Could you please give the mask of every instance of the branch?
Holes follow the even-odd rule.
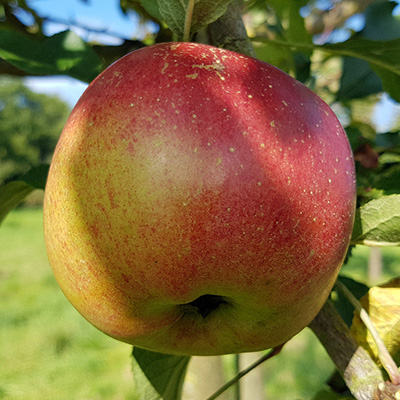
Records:
[[[253,57],[255,57],[254,49],[250,40],[248,37],[242,18],[239,0],[233,0],[230,4],[225,14],[216,21],[209,25],[208,27],[212,45],[230,50]]]
[[[365,349],[359,346],[351,334],[348,327],[342,319],[339,314],[331,303],[327,302],[319,313],[309,326],[322,344],[335,364],[350,391],[357,400],[369,400],[374,399],[380,386],[385,383],[380,369],[375,363]]]

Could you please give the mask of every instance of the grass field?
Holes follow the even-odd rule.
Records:
[[[21,209],[10,214],[0,228],[0,399],[59,400],[126,400],[135,399],[130,368],[130,346],[116,341],[99,332],[83,319],[66,300],[55,282],[48,263],[43,242],[42,213],[40,209]],[[334,366],[310,331],[306,329],[285,346],[281,354],[263,366],[268,399],[281,400],[311,399],[320,386],[332,373]],[[344,267],[343,272],[366,282],[368,248],[356,249],[349,265]],[[384,251],[384,281],[396,271],[400,272],[400,248]]]
[[[59,289],[51,273],[44,247],[41,210],[19,210],[9,215],[0,229],[0,361],[0,399],[55,400],[96,399],[134,399],[132,392],[132,380],[130,368],[130,346],[118,342],[100,333],[83,319],[70,305]]]

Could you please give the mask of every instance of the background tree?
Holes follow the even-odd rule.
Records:
[[[4,182],[11,177],[26,172],[33,167],[45,163],[49,163],[59,136],[70,110],[67,104],[56,97],[32,92],[18,79],[7,79],[1,76],[0,84],[0,184]]]

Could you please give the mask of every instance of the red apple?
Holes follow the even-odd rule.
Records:
[[[59,141],[49,173],[44,206],[45,237],[50,262],[57,280],[68,299],[87,320],[112,337],[151,350],[175,354],[209,355],[260,350],[279,345],[303,329],[316,315],[327,298],[343,261],[352,229],[355,205],[355,175],[352,154],[346,135],[333,112],[316,94],[283,72],[264,62],[228,51],[194,43],[166,43],[138,50],[117,61],[94,80],[74,108]]]

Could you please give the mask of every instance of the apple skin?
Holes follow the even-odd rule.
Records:
[[[326,301],[344,259],[353,225],[356,196],[354,162],[346,135],[333,112],[317,95],[285,73],[262,61],[210,46],[190,43],[165,43],[134,51],[110,66],[91,83],[74,108],[59,140],[52,163],[45,194],[44,213],[45,239],[50,262],[56,278],[67,298],[88,321],[110,336],[143,348],[171,354],[210,355],[254,351],[273,347],[285,342],[309,324]]]

